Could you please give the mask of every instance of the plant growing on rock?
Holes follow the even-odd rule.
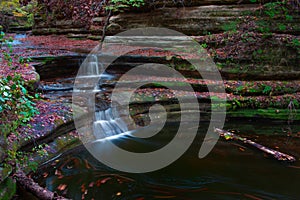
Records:
[[[103,26],[101,41],[100,45],[100,49],[101,51],[103,41],[104,41],[106,34],[106,30],[109,24],[110,19],[113,13],[118,12],[124,12],[125,10],[126,9],[130,7],[142,7],[140,6],[144,5],[144,0],[108,0],[104,6],[104,7],[107,12],[107,17]]]
[[[15,73],[14,76],[8,76],[0,79],[0,116],[2,122],[0,125],[2,133],[5,137],[10,134],[17,133],[17,128],[22,125],[22,126],[26,126],[26,124],[34,115],[38,113],[35,107],[35,103],[33,101],[34,97],[30,95],[26,88],[24,79],[22,78],[20,74]]]
[[[24,19],[22,24],[26,27],[31,27],[33,24],[34,20],[33,20],[36,7],[36,0],[33,0],[29,3],[26,6],[19,3],[19,0],[9,0],[7,1],[1,1],[0,4],[0,24],[2,25],[4,30],[8,30],[9,29],[11,24],[15,24],[18,18],[20,19],[22,18]]]
[[[37,153],[42,156],[48,153],[44,149],[45,145],[43,144],[39,145],[35,144],[31,152],[21,150],[21,146],[22,142],[26,141],[24,130],[23,128],[30,126],[28,123],[32,118],[35,115],[39,113],[38,109],[35,106],[35,99],[39,99],[39,95],[31,92],[27,89],[26,81],[22,78],[21,74],[15,72],[11,75],[0,75],[0,195],[0,199],[11,199],[16,191],[16,184],[12,176],[16,176],[18,182],[20,177],[25,178],[23,170],[35,170],[37,167],[37,163],[32,158],[33,154]],[[2,45],[0,51],[1,53],[2,65],[8,65],[6,68],[12,71],[16,68],[23,63],[18,63],[18,61],[23,61],[16,56],[12,56],[12,47],[6,45],[10,43],[5,37],[5,35],[2,31],[0,39]],[[1,185],[2,181],[4,181],[3,185]]]
[[[131,7],[139,7],[144,5],[144,0],[92,0],[94,1],[86,0],[37,0],[39,13],[45,13],[40,17],[45,21],[51,24],[54,21],[64,19],[70,20],[69,19],[75,20],[77,24],[84,26],[88,29],[92,23],[92,19],[96,17],[107,16],[111,12],[121,12]],[[34,0],[20,0],[21,5],[27,5]],[[102,25],[104,26],[105,22],[104,20]]]

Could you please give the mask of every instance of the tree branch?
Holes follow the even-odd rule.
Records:
[[[31,193],[39,199],[44,200],[69,200],[57,194],[58,193],[52,192],[38,185],[38,183],[34,182],[33,179],[30,178],[26,176],[25,172],[21,170],[18,170],[14,175],[14,176],[19,184],[25,189]]]
[[[252,146],[262,151],[267,154],[271,155],[272,156],[279,161],[295,162],[296,160],[296,158],[287,154],[277,151],[273,149],[269,148],[245,138],[239,136],[225,130],[219,129],[220,128],[215,128],[214,131],[220,135],[220,136],[225,138],[227,140],[236,140]]]
[[[110,19],[112,15],[112,10],[110,9],[106,19],[105,22],[104,26],[103,27],[101,39],[99,47],[98,51],[99,49],[101,52],[103,44],[103,43],[106,36],[106,31],[109,24]]]

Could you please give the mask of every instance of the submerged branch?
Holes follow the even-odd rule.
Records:
[[[57,193],[52,192],[38,185],[38,183],[34,182],[34,180],[26,176],[25,172],[21,170],[18,170],[14,175],[17,181],[20,185],[20,186],[24,188],[35,196],[39,199],[44,200],[68,200],[65,198],[57,195]]]
[[[224,130],[217,128],[216,127],[214,131],[220,135],[220,136],[225,138],[227,140],[237,140],[250,145],[272,156],[276,159],[280,161],[294,162],[296,161],[295,157],[289,155],[275,150],[264,146],[246,138],[241,137],[234,134],[225,130]]]

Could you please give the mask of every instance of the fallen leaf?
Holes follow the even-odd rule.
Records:
[[[56,188],[61,191],[62,191],[66,189],[67,185],[65,184],[61,184]]]

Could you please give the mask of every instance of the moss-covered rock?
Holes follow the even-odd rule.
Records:
[[[289,111],[288,109],[266,108],[268,109],[241,109],[234,111],[229,111],[225,114],[229,117],[246,118],[254,118],[273,119],[277,119],[287,121],[290,119],[291,120],[298,121],[300,120],[300,115],[295,114],[297,112],[299,112],[299,109],[294,111],[295,113],[294,114]],[[292,115],[292,119],[289,118],[291,118]]]
[[[9,177],[10,178],[6,178],[3,182],[0,183],[0,199],[7,200],[11,199],[14,195],[16,192],[16,186],[17,188],[15,180]]]

